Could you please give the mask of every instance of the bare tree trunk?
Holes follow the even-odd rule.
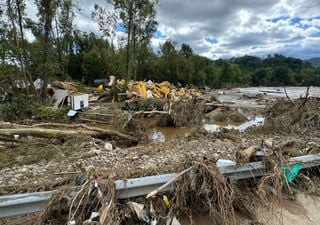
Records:
[[[22,65],[24,65],[23,73],[26,80],[28,80],[32,89],[33,92],[35,92],[35,89],[32,78],[29,72],[28,71],[28,63],[26,59],[26,50],[24,42],[25,42],[22,19],[23,21],[22,14],[22,10],[21,8],[22,0],[16,0],[18,15],[19,26],[21,39],[21,57]],[[29,87],[26,88],[29,89]]]
[[[43,56],[44,70],[46,71],[43,71],[44,76],[43,77],[44,84],[41,91],[41,95],[40,95],[43,100],[45,100],[47,96],[47,89],[48,77],[48,73],[49,67],[48,69],[49,57],[49,46],[50,40],[49,36],[52,29],[52,18],[50,14],[51,7],[51,3],[49,2],[45,5],[44,26],[44,48],[43,52],[44,58]]]
[[[15,22],[15,18],[14,11],[12,7],[13,6],[13,2],[11,0],[7,0],[7,13],[10,20],[10,22],[12,26],[13,37],[16,49],[17,49],[19,53],[18,55],[18,59],[22,73],[22,74],[26,74],[24,72],[24,66],[23,64],[21,51],[20,46],[17,35],[17,30]]]
[[[55,24],[56,32],[57,48],[58,55],[59,65],[60,69],[63,74],[62,56],[62,52],[60,40],[60,34],[58,26],[58,21],[56,15],[55,17]]]
[[[133,8],[134,0],[132,0],[128,3],[130,4],[128,10],[129,8],[129,13],[128,30],[127,44],[126,61],[126,78],[129,79],[130,79],[129,71],[130,57],[131,37],[132,29],[133,10]]]
[[[136,40],[137,42],[136,37],[136,25],[134,25],[132,34],[132,38],[133,52],[132,59],[133,57],[132,61],[133,59],[133,71],[134,79],[137,80],[136,65],[137,65],[136,60]]]

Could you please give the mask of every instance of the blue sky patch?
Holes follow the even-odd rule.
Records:
[[[285,44],[284,47],[291,48],[297,48],[301,47],[301,44],[299,43],[295,43],[297,44]]]
[[[126,30],[123,24],[121,23],[117,23],[116,26],[116,31],[119,32],[125,32]]]
[[[289,19],[289,16],[282,16],[278,17],[266,20],[269,22],[276,23],[281,20],[285,20]]]
[[[303,20],[299,17],[293,17],[292,19],[291,17],[289,24],[292,25],[300,24],[300,21]]]
[[[212,44],[215,44],[219,42],[219,40],[217,38],[213,37],[209,37],[204,39],[206,40],[206,41]]]
[[[314,33],[313,34],[312,32],[311,37],[320,37],[320,31]]]
[[[281,20],[288,20],[289,25],[297,27],[302,29],[305,30],[311,27],[313,27],[312,26],[308,24],[304,24],[300,22],[303,21],[311,21],[315,19],[320,19],[320,16],[308,18],[294,17],[285,16],[282,16],[278,17],[266,20],[269,22],[276,23]]]
[[[159,39],[166,39],[167,36],[164,34],[162,34],[158,29],[154,34],[154,38]]]

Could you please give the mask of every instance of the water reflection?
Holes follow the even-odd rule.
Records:
[[[222,130],[220,129],[226,129],[230,130],[232,129],[237,130],[241,132],[243,132],[247,129],[254,126],[258,126],[263,125],[265,118],[261,116],[256,116],[256,117],[250,120],[239,125],[234,125],[230,124],[226,126],[223,126],[215,124],[204,124],[203,128],[207,131],[210,132],[218,132]]]

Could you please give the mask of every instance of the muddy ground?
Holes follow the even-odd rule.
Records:
[[[100,179],[121,179],[181,171],[186,161],[199,161],[208,158],[236,160],[235,153],[255,145],[260,145],[262,140],[270,138],[274,139],[274,145],[291,142],[294,144],[283,150],[287,156],[296,156],[311,153],[318,153],[320,144],[320,101],[316,98],[295,100],[293,105],[289,100],[274,100],[275,104],[266,108],[265,110],[245,109],[245,114],[254,117],[258,114],[266,118],[264,124],[258,127],[252,127],[242,132],[235,130],[222,129],[212,133],[205,130],[203,125],[208,122],[208,118],[216,124],[240,124],[249,119],[233,108],[224,107],[203,116],[204,120],[198,124],[183,128],[170,127],[168,134],[165,128],[160,129],[152,118],[140,118],[140,122],[145,125],[146,134],[138,145],[125,147],[113,140],[103,141],[89,137],[78,137],[58,139],[49,139],[30,137],[20,138],[18,142],[1,142],[0,155],[0,195],[40,191],[51,190],[59,188],[77,185],[87,171],[94,170],[94,176]],[[148,139],[148,135],[155,130],[160,131],[169,137],[164,142]],[[290,218],[283,224],[299,224],[294,222],[299,220],[302,224],[315,224],[316,217],[311,219],[307,216],[301,215],[314,223],[301,222],[298,215],[292,216],[288,214]],[[110,125],[93,124],[89,123],[91,125],[110,128]],[[288,206],[287,211],[300,210]],[[269,214],[263,211],[261,218]],[[271,222],[263,219],[266,225]],[[9,224],[16,224],[13,222],[5,221]],[[7,123],[1,127],[9,126]],[[311,201],[307,195],[306,200]],[[312,213],[307,208],[308,213]]]

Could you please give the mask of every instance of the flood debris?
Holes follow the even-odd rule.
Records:
[[[143,100],[152,99],[160,99],[173,101],[188,100],[198,98],[203,98],[202,93],[196,89],[190,88],[177,87],[167,81],[164,81],[160,83],[155,83],[150,80],[145,82],[146,81],[135,81],[131,80],[127,81],[123,79],[118,80],[113,76],[111,76],[108,85],[104,86],[100,84],[97,88],[97,92],[102,94],[100,100],[104,99],[104,100],[108,101],[112,100],[115,101],[119,101],[137,99]]]
[[[201,124],[204,118],[204,114],[203,113],[204,109],[204,105],[203,102],[195,101],[179,101],[168,105],[168,114],[162,114],[159,116],[158,125],[161,126],[165,127],[169,126],[180,127],[188,127]]]
[[[214,110],[209,113],[205,114],[205,118],[206,118],[208,123],[220,122],[231,123],[243,123],[247,121],[248,121],[248,117],[246,116],[237,109],[232,109],[229,107],[220,107],[215,110]]]
[[[16,183],[20,183],[20,176],[24,176],[30,168],[51,166],[49,170],[35,170],[43,187],[38,182],[28,189],[23,185],[19,188],[12,181],[9,188],[1,188],[1,193],[20,192],[35,190],[50,190],[54,187],[64,186],[60,193],[51,200],[41,220],[42,224],[62,224],[110,224],[114,225],[131,224],[178,224],[186,217],[192,217],[193,213],[203,213],[209,215],[211,224],[237,224],[237,215],[241,214],[258,224],[256,210],[259,205],[276,206],[280,204],[283,195],[293,196],[295,189],[302,189],[315,194],[320,188],[316,179],[318,172],[299,168],[299,164],[289,168],[287,161],[290,157],[319,152],[319,139],[315,136],[297,138],[286,135],[286,129],[292,126],[304,135],[312,130],[317,136],[318,100],[309,98],[304,104],[304,99],[295,101],[295,106],[284,101],[269,108],[266,115],[257,115],[253,112],[242,111],[235,108],[216,105],[211,113],[214,122],[220,122],[216,133],[206,132],[200,127],[213,124],[207,123],[210,118],[205,118],[205,100],[194,98],[176,101],[168,99],[169,93],[163,89],[163,97],[158,99],[150,94],[151,89],[146,88],[146,99],[136,96],[123,102],[93,103],[94,107],[83,113],[79,112],[80,116],[86,113],[92,114],[86,124],[79,124],[79,119],[70,124],[40,123],[31,122],[24,124],[1,124],[0,138],[8,140],[0,142],[6,149],[1,151],[8,152],[15,148],[19,149],[20,158],[16,154],[4,164],[2,174],[11,175],[9,164],[15,163],[18,176]],[[136,198],[124,200],[117,200],[114,185],[114,179],[180,171],[180,175],[165,185],[174,185],[176,191],[163,193],[164,188],[160,187],[147,198]],[[219,167],[262,161],[270,168],[261,178],[238,181],[234,181],[220,174]],[[159,125],[175,127],[195,127],[192,132],[174,140],[167,142],[155,127],[153,134],[159,142],[155,144],[143,142],[147,137],[143,120],[151,117]],[[34,159],[29,158],[38,150],[36,144],[39,140],[38,148],[53,148],[52,152],[62,155],[53,160],[45,155],[46,161],[37,164],[41,157]],[[64,142],[72,142],[69,137],[78,145],[70,145],[73,154],[66,154]],[[49,179],[47,184],[39,178],[45,173],[51,173],[52,179],[58,179],[56,183]],[[74,179],[81,188],[65,190],[65,184],[73,187]],[[28,154],[29,148],[24,149],[29,140],[34,148],[32,153]],[[107,122],[107,117],[111,120],[107,125],[99,122]],[[225,132],[225,128],[239,130]],[[143,87],[142,83],[136,83],[137,87]],[[19,135],[19,139],[15,139],[13,135]],[[86,170],[90,165],[94,170]],[[25,172],[20,171],[21,164]],[[139,143],[140,145],[128,148]]]
[[[304,98],[293,100],[294,104],[292,104],[286,100],[281,100],[277,101],[274,105],[269,108],[266,113],[266,119],[265,124],[260,130],[266,133],[296,133],[300,134],[303,133],[307,133],[319,130],[320,124],[320,115],[319,111],[320,105],[320,99],[311,97],[306,99]]]
[[[181,224],[179,220],[186,217],[192,219],[192,214],[209,214],[210,224],[233,225],[237,224],[237,216],[241,215],[250,219],[252,223],[259,224],[257,216],[257,210],[260,206],[281,207],[282,196],[289,195],[294,195],[290,186],[293,182],[304,181],[315,190],[313,181],[301,171],[302,163],[297,163],[290,167],[286,166],[285,158],[278,154],[273,154],[264,158],[270,165],[261,178],[243,180],[235,182],[221,174],[219,169],[216,165],[217,160],[213,158],[207,158],[197,161],[191,159],[187,160],[184,165],[185,169],[163,185],[150,193],[144,198],[139,198],[124,200],[117,199],[113,180],[100,180],[92,167],[84,173],[84,182],[76,192],[65,191],[59,192],[52,197],[45,211],[40,217],[42,224],[51,224],[56,218],[69,224],[96,224],[100,225],[107,224],[113,225],[132,224],[148,224],[152,225],[165,224]],[[168,185],[174,185],[174,192],[162,192]],[[228,165],[234,164],[228,161]]]

